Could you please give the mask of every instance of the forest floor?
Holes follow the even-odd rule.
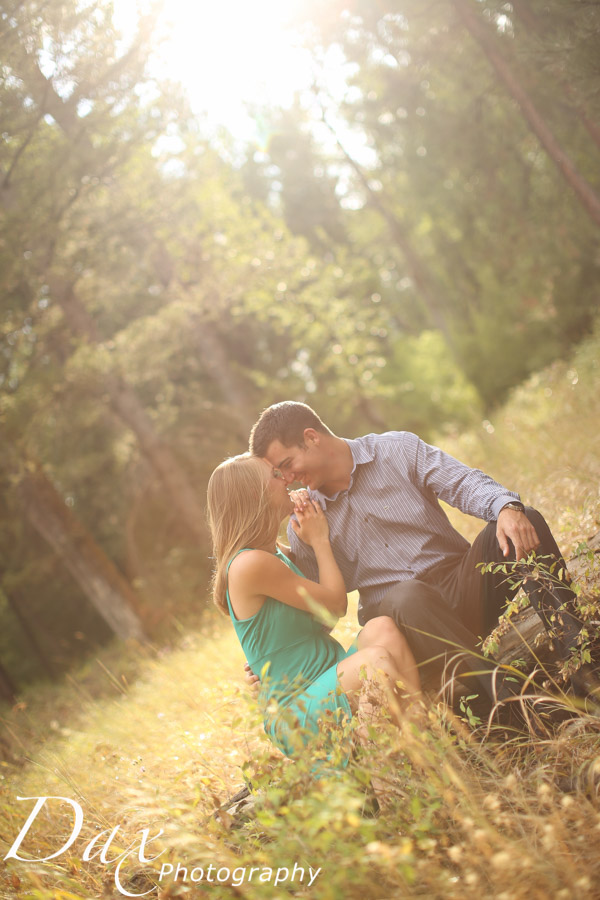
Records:
[[[341,776],[312,777],[309,763],[287,763],[265,740],[256,708],[242,681],[243,654],[227,621],[208,613],[198,629],[163,648],[109,647],[60,684],[31,687],[13,709],[3,709],[0,748],[0,852],[7,855],[38,797],[59,797],[43,805],[16,855],[35,861],[5,860],[0,868],[0,898],[114,898],[129,896],[275,898],[298,895],[319,899],[406,897],[517,900],[600,897],[600,720],[597,709],[563,698],[574,715],[553,732],[526,736],[497,736],[483,742],[463,723],[433,705],[426,724],[379,734],[368,755],[358,754]],[[600,527],[600,449],[597,432],[600,415],[600,341],[598,337],[587,341],[569,363],[557,363],[516,391],[509,403],[476,433],[439,436],[442,447],[491,474],[545,513],[567,557],[577,555],[590,631],[598,620],[599,559],[587,543]],[[249,778],[258,791],[254,816],[241,825],[219,808]],[[374,772],[387,783],[390,804],[377,816],[369,804],[369,779]],[[334,633],[347,647],[357,630],[354,602]],[[481,524],[451,512],[454,523],[471,539]],[[140,848],[144,828],[150,834],[145,853]]]

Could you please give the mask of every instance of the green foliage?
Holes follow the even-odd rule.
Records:
[[[327,94],[327,68],[324,62],[321,91],[285,122],[296,131],[290,146],[300,146],[312,117],[314,131],[322,134],[322,105],[342,146],[357,148],[337,155],[332,136],[322,138],[320,157],[268,157],[279,169],[271,178],[303,185],[308,217],[312,187],[318,183],[317,172],[335,174],[341,206],[346,199],[345,227],[356,254],[388,280],[393,294],[389,320],[409,333],[438,326],[461,369],[488,409],[495,407],[513,386],[564,352],[589,331],[597,301],[597,260],[595,256],[595,228],[534,135],[484,54],[457,18],[455,5],[448,0],[427,4],[405,2],[400,12],[392,3],[374,5],[356,0],[328,16],[310,4],[302,14],[309,48],[326,61],[328,49],[342,50],[350,74],[350,87],[343,101]],[[481,18],[514,75],[585,178],[598,190],[598,133],[592,134],[586,123],[594,120],[594,73],[588,68],[586,86],[575,99],[556,54],[558,44],[572,62],[595,37],[595,12],[575,2],[537,6],[543,37],[521,26],[519,11],[524,5],[478,4]],[[538,54],[543,40],[547,59],[552,63],[540,77]],[[286,219],[293,230],[302,216],[297,210]],[[336,253],[341,241],[330,239],[331,253]],[[372,162],[361,162],[365,145]]]
[[[459,703],[460,709],[469,725],[474,728],[481,724],[481,718],[474,713],[469,704],[469,701],[476,700],[478,696],[476,693],[475,695],[461,696]]]

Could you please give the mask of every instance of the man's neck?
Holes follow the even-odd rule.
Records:
[[[333,496],[340,491],[347,489],[350,483],[352,471],[354,467],[354,462],[349,445],[342,438],[334,437],[328,447],[328,463],[327,467],[328,473],[325,481],[319,488],[320,492],[328,496]]]

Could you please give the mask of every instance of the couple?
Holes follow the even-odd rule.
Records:
[[[208,505],[216,566],[213,595],[220,609],[230,615],[251,668],[261,679],[263,698],[278,700],[267,709],[266,731],[283,752],[293,757],[299,746],[297,735],[318,731],[318,723],[373,708],[369,677],[378,673],[384,703],[395,724],[416,709],[422,679],[437,683],[449,659],[454,659],[454,672],[491,710],[498,699],[507,699],[511,687],[496,683],[495,665],[476,656],[477,638],[492,631],[507,600],[517,592],[501,573],[482,573],[476,564],[523,560],[532,550],[555,561],[555,584],[530,578],[523,586],[548,629],[560,621],[559,652],[566,660],[582,626],[572,613],[574,599],[563,559],[543,517],[481,471],[468,467],[408,432],[391,432],[350,440],[336,437],[308,405],[288,401],[266,408],[251,431],[249,453],[226,461],[215,470],[209,482]],[[347,653],[326,631],[315,614],[318,605],[336,618],[346,612],[346,592],[360,591],[359,622],[364,627]],[[471,545],[453,528],[439,504],[438,498],[489,523]],[[288,532],[291,550],[286,556],[276,544],[279,526],[292,511]],[[297,481],[309,488],[291,499],[286,487]]]

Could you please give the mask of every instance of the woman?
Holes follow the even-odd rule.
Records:
[[[348,652],[325,630],[316,614],[321,607],[329,617],[340,618],[347,610],[346,588],[331,549],[327,519],[319,505],[311,502],[297,508],[293,525],[299,537],[313,548],[319,569],[319,584],[306,579],[276,545],[280,525],[294,509],[282,476],[262,459],[245,454],[224,461],[213,473],[208,485],[208,508],[216,567],[213,582],[213,598],[218,607],[231,618],[251,669],[261,677],[261,694],[266,708],[265,731],[287,756],[293,756],[325,719],[339,720],[356,712],[372,719],[373,701],[368,689],[369,680],[378,672],[385,691],[385,704],[397,725],[402,714],[420,692],[420,683],[415,661],[405,639],[389,617],[370,619]]]

